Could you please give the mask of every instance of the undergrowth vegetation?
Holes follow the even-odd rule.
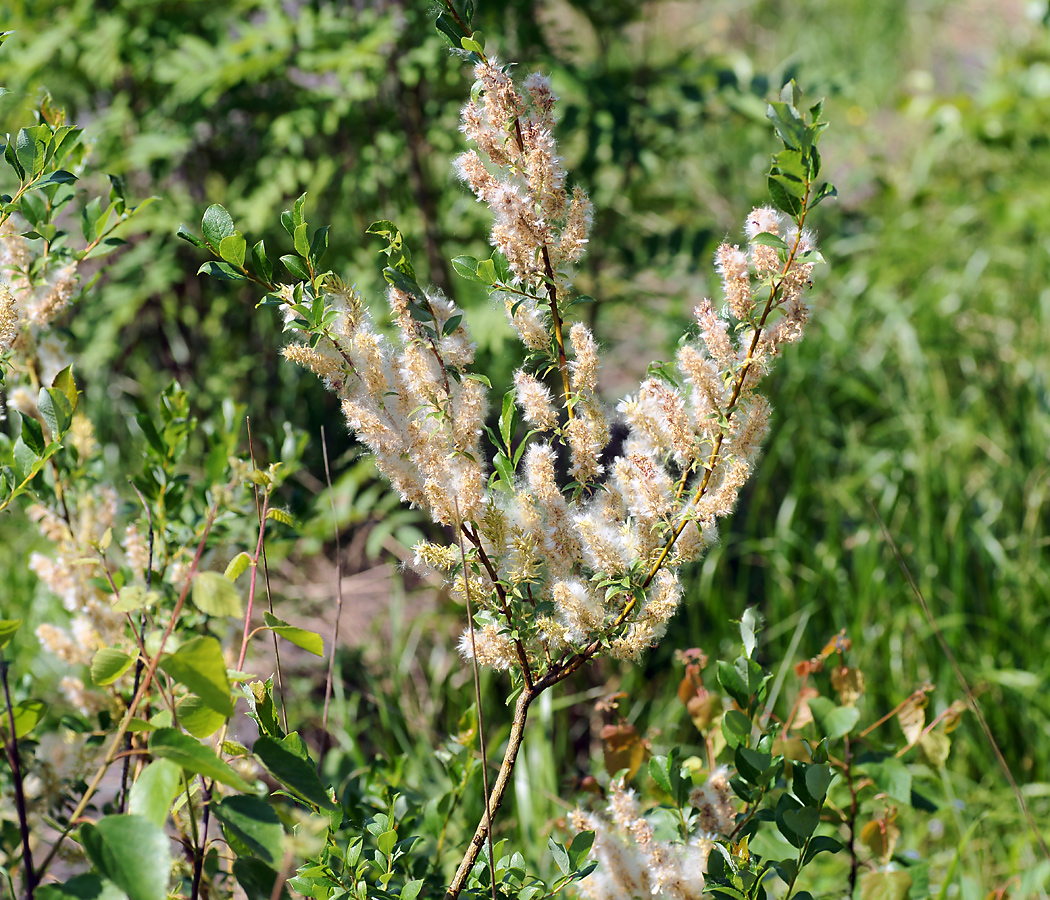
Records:
[[[3,892],[37,898],[548,896],[619,897],[1045,897],[1050,877],[1050,706],[1046,702],[1050,457],[1050,188],[1046,185],[1050,43],[1043,9],[976,28],[968,4],[640,4],[572,3],[396,4],[347,10],[332,4],[42,4],[10,11],[0,63],[6,143],[0,214],[3,487],[0,496],[2,724],[8,762],[0,818]]]

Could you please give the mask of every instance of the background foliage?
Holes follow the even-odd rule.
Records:
[[[581,290],[598,299],[585,310],[600,338],[623,347],[604,377],[608,396],[622,395],[644,370],[651,346],[681,332],[706,283],[712,249],[760,195],[770,145],[761,100],[788,77],[798,77],[810,96],[828,95],[824,158],[841,200],[819,209],[824,255],[813,334],[773,376],[774,429],[767,453],[721,547],[702,563],[673,638],[634,672],[591,671],[573,696],[544,697],[548,735],[525,747],[529,781],[519,789],[516,816],[541,847],[568,777],[590,774],[601,722],[584,701],[621,688],[624,718],[660,748],[692,727],[674,697],[673,650],[701,645],[713,656],[737,637],[726,621],[755,604],[768,622],[763,656],[780,661],[796,637],[799,655],[813,655],[841,627],[849,631],[873,701],[888,711],[928,678],[941,710],[961,694],[881,535],[870,504],[879,508],[976,690],[997,740],[1041,821],[1050,819],[1050,774],[1048,494],[1050,467],[1050,189],[1047,185],[1050,35],[1017,4],[925,2],[672,3],[524,2],[481,4],[477,25],[500,42],[501,56],[551,71],[564,100],[562,134],[570,171],[590,190],[598,215]],[[203,419],[227,396],[248,411],[261,438],[279,446],[286,422],[312,436],[324,422],[339,454],[351,450],[320,387],[278,359],[279,325],[254,311],[248,296],[196,277],[197,255],[172,237],[180,222],[196,222],[207,203],[223,203],[245,231],[279,244],[278,212],[306,190],[313,219],[333,223],[331,258],[373,299],[381,292],[376,244],[362,234],[375,218],[396,219],[426,276],[470,307],[474,331],[497,374],[512,365],[502,319],[449,272],[450,256],[482,253],[487,224],[448,166],[461,144],[456,115],[468,82],[415,3],[58,3],[6,4],[6,28],[16,31],[0,57],[0,121],[14,129],[46,90],[95,141],[96,158],[129,181],[128,195],[161,197],[139,220],[139,233],[106,274],[103,288],[69,320],[87,390],[104,443],[127,441],[120,410],[178,377]],[[465,672],[444,642],[449,620],[440,610],[419,616],[394,595],[393,660],[369,647],[349,649],[342,661],[347,710],[332,767],[353,767],[380,753],[409,785],[437,778],[428,735],[454,733],[466,705]],[[951,859],[968,824],[979,821],[957,875],[965,893],[1001,886],[1031,861],[1016,810],[974,721],[963,721],[943,781],[967,806],[944,814],[946,828],[912,836],[914,845]],[[0,520],[5,607],[58,617],[22,565],[31,539],[18,519]],[[310,437],[302,474],[286,483],[284,500],[309,519],[321,477],[319,441]],[[344,485],[343,522],[377,528],[367,474],[358,467]],[[19,670],[49,678],[31,648],[21,647]]]

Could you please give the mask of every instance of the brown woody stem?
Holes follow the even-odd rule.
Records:
[[[489,823],[499,810],[507,787],[522,743],[529,706],[542,689],[530,690],[526,687],[520,695],[516,705],[507,746],[499,772],[488,799],[487,814],[483,814],[478,826],[453,879],[445,894],[444,900],[456,900],[466,884],[468,877],[489,837]]]

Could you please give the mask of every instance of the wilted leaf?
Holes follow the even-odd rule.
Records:
[[[634,777],[646,758],[649,748],[647,743],[641,739],[635,727],[627,722],[619,725],[609,725],[604,727],[601,734],[603,745],[605,770],[611,775],[623,769],[628,771],[628,780]]]
[[[873,855],[884,865],[892,854],[900,836],[900,829],[895,824],[896,810],[888,810],[885,817],[879,818],[868,822],[862,827],[860,836],[862,841]]]
[[[865,692],[865,681],[863,673],[860,669],[846,666],[832,668],[831,674],[831,682],[839,697],[840,704],[844,706],[854,706],[857,700]]]
[[[897,719],[903,733],[909,745],[917,742],[925,725],[925,711],[928,701],[925,695],[911,697],[902,705],[897,714]]]
[[[950,752],[951,740],[946,734],[938,731],[931,731],[920,738],[919,744],[922,754],[933,767],[940,768],[944,766]]]

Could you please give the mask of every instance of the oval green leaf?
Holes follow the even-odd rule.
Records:
[[[92,660],[90,671],[91,679],[96,686],[106,686],[111,684],[131,668],[136,658],[122,651],[107,647],[97,651]]]
[[[171,728],[161,728],[151,734],[149,741],[149,750],[154,757],[170,760],[188,772],[217,780],[240,791],[248,792],[252,788],[225,762],[210,749],[188,735]]]

